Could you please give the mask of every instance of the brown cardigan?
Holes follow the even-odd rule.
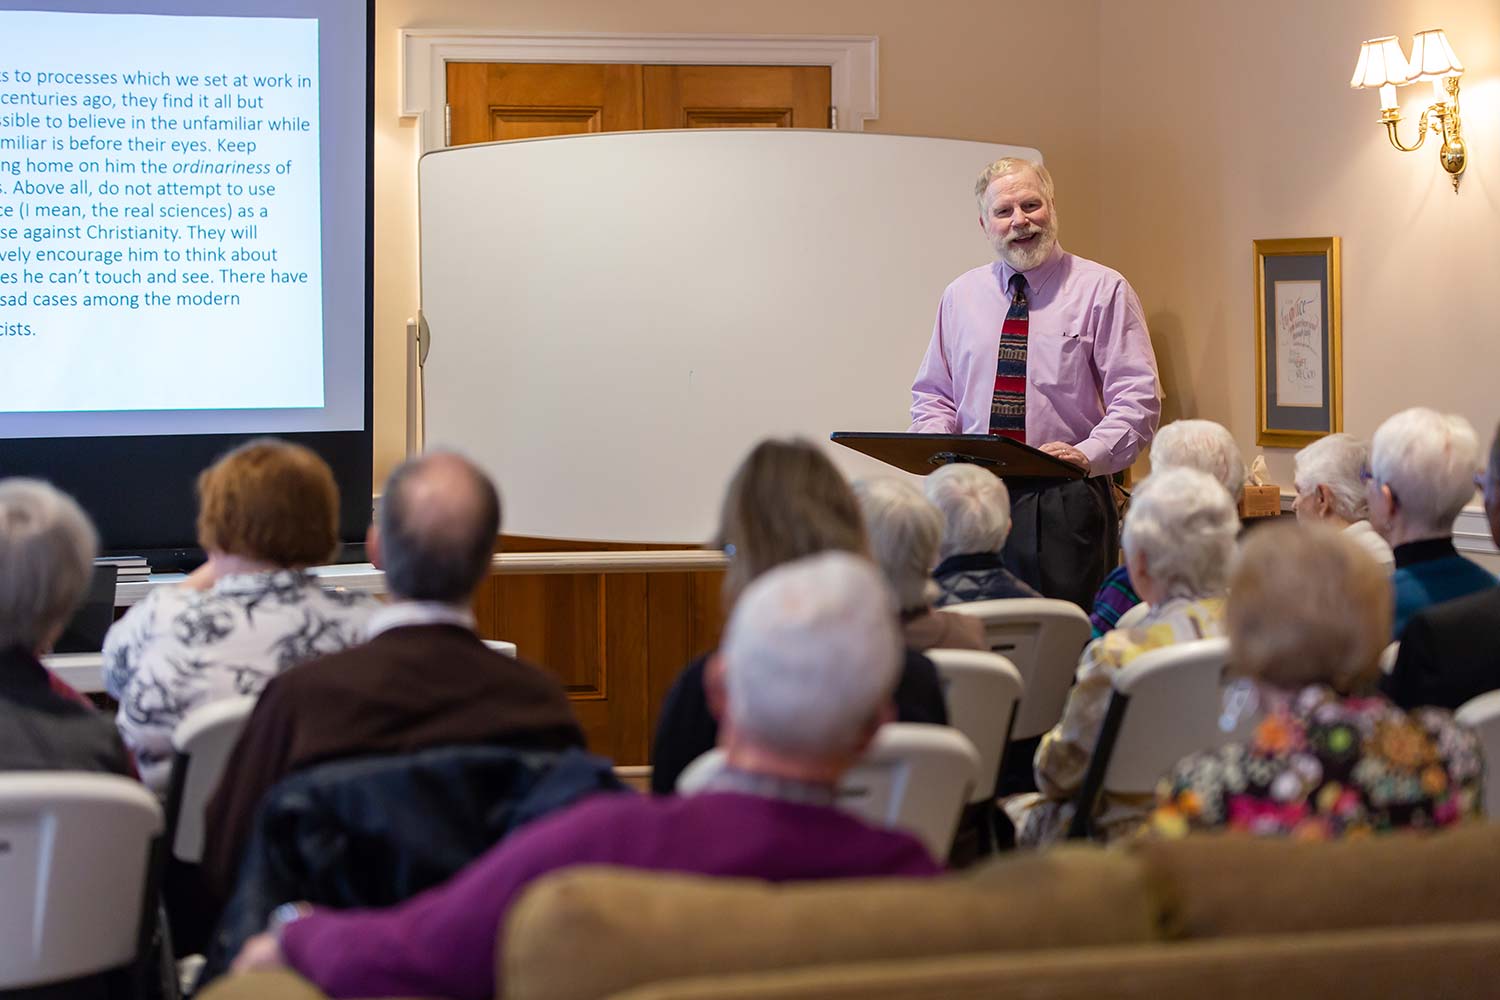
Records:
[[[203,866],[209,888],[223,901],[232,892],[241,857],[263,794],[288,774],[321,762],[358,755],[410,752],[434,746],[481,743],[551,751],[584,746],[585,738],[559,681],[543,669],[488,649],[471,631],[454,625],[419,625],[391,629],[365,644],[291,668],[268,683],[231,755],[207,810]]]

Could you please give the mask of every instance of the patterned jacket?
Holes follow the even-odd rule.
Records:
[[[935,603],[938,607],[958,603],[995,599],[1042,597],[1040,593],[1006,569],[999,553],[975,553],[949,556],[935,568],[933,576],[941,592]]]

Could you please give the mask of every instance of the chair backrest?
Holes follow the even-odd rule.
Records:
[[[979,754],[980,770],[971,801],[980,801],[992,796],[1018,708],[1023,699],[1023,683],[1016,667],[1000,654],[968,650],[931,649],[926,653],[938,672],[943,689],[949,724],[967,737]]]
[[[1492,818],[1500,816],[1500,689],[1480,695],[1464,703],[1455,711],[1455,721],[1475,732],[1480,742],[1485,763],[1484,806],[1486,816]]]
[[[1180,643],[1142,654],[1113,676],[1111,701],[1077,799],[1074,823],[1069,835],[1087,836],[1094,806],[1100,793],[1135,795],[1152,793],[1160,779],[1182,758],[1194,752],[1216,749],[1235,737],[1219,727],[1223,711],[1223,671],[1228,662],[1229,640],[1221,637]]]
[[[0,773],[0,989],[7,990],[60,982],[124,967],[141,955],[143,920],[155,893],[155,841],[164,829],[163,813],[154,796],[136,781],[114,775],[54,771]]]
[[[517,656],[517,647],[515,643],[509,641],[485,639],[483,642],[487,647],[494,651],[513,657]]]
[[[978,617],[985,623],[985,634],[991,650],[1007,658],[1019,670],[1026,696],[1020,707],[1011,738],[1027,739],[1047,732],[1058,722],[1082,652],[1093,634],[1086,614],[1071,602],[1042,598],[1016,598],[962,603],[945,606],[944,610]]]
[[[1124,612],[1117,621],[1115,625],[1115,629],[1128,629],[1138,624],[1150,613],[1151,605],[1147,602],[1141,601]]]
[[[1400,641],[1392,641],[1382,651],[1379,658],[1379,666],[1383,674],[1390,675],[1393,671],[1399,655]]]
[[[171,854],[187,864],[201,862],[204,843],[204,819],[208,801],[218,784],[230,755],[256,703],[254,695],[215,701],[189,712],[174,730],[172,740],[175,753],[167,797],[167,825]]]
[[[964,735],[952,727],[916,723],[889,723],[881,727],[862,759],[845,774],[838,787],[837,805],[877,826],[903,830],[919,838],[938,861],[948,857],[964,805],[969,801],[978,782],[980,764],[979,753]],[[676,789],[679,794],[694,794],[725,765],[723,750],[716,748],[695,759],[679,776]]]

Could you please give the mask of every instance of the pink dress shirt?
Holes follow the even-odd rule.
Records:
[[[1026,274],[1029,302],[1026,411],[1027,443],[1035,447],[1055,440],[1074,445],[1088,458],[1092,476],[1126,469],[1154,436],[1160,413],[1160,392],[1155,360],[1140,301],[1119,272],[1056,248],[1047,261]],[[958,276],[943,293],[931,342],[913,383],[910,433],[988,433],[1001,328],[1010,303],[1009,282],[1014,270],[1001,260]]]

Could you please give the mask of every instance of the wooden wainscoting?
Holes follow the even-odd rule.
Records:
[[[715,647],[724,621],[720,601],[725,558],[718,552],[683,546],[646,546],[502,536],[495,571],[476,595],[474,608],[482,637],[514,641],[521,657],[551,670],[562,680],[586,733],[590,749],[625,766],[649,763],[650,746],[662,701],[680,671],[692,658]]]

